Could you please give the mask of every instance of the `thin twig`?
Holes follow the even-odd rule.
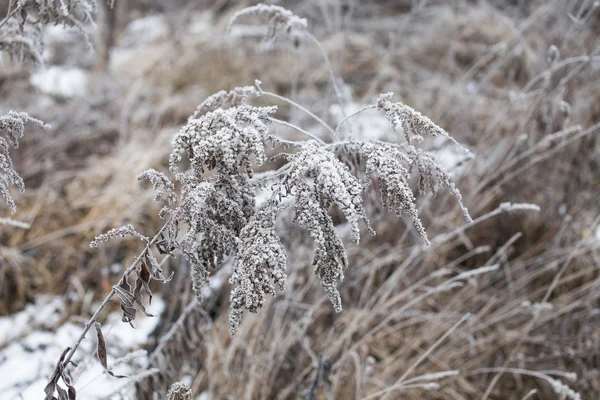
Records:
[[[22,7],[18,6],[20,7],[17,7],[0,22],[0,28],[5,25],[8,20],[15,14],[19,11],[20,11]]]
[[[367,110],[377,108],[377,106],[376,105],[368,105],[347,116],[339,123],[335,129],[336,134],[337,133],[342,125],[350,119],[360,113]]]
[[[276,94],[271,92],[267,92],[262,89],[260,85],[261,85],[261,81],[256,81],[255,84],[258,90],[258,95],[266,95],[277,99],[287,103],[303,111],[314,119],[320,124],[324,127],[335,137],[335,131],[324,121],[309,110],[297,103],[285,97]]]
[[[280,124],[295,130],[304,134],[308,136],[322,144],[326,144],[325,142],[315,135],[293,124],[289,123],[285,121],[270,117],[267,119],[272,122]]]
[[[319,41],[314,35],[307,31],[304,31],[308,38],[318,47],[322,54],[327,67],[338,102],[342,110],[342,113],[345,114],[343,98],[341,93],[341,89],[339,88],[335,74],[333,68],[326,51]]]

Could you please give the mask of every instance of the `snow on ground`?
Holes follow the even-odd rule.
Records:
[[[0,398],[5,400],[20,399],[42,399],[44,388],[50,377],[62,352],[65,348],[73,345],[81,332],[84,322],[66,322],[59,326],[63,307],[63,300],[58,297],[40,296],[35,304],[28,305],[25,310],[14,315],[0,318]],[[134,321],[135,329],[122,322],[120,313],[111,313],[102,328],[107,347],[109,368],[114,368],[114,373],[132,376],[145,364],[145,354],[141,352],[133,354],[133,360],[118,365],[118,359],[140,348],[145,343],[160,319],[140,316]],[[90,399],[120,399],[135,398],[130,379],[117,379],[106,374],[95,356],[96,336],[92,328],[73,359],[80,365],[72,373],[79,398]],[[164,307],[164,303],[156,296],[148,311],[158,316]]]
[[[31,75],[30,80],[31,84],[43,93],[67,98],[74,97],[82,97],[86,95],[88,91],[88,76],[84,69],[61,66],[53,66],[39,71]]]

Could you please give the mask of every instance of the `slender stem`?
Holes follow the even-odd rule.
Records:
[[[9,0],[8,8],[7,13],[7,18],[11,13],[13,4],[13,0]]]
[[[335,128],[335,132],[337,133],[342,125],[346,122],[351,118],[364,111],[377,108],[377,106],[375,105],[370,105],[365,107],[364,107],[349,115],[345,117],[342,121],[338,123],[337,127]]]
[[[272,122],[273,122],[286,126],[304,134],[308,136],[322,144],[326,144],[325,142],[315,135],[295,125],[279,119],[269,117],[268,119]]]
[[[341,90],[338,85],[337,81],[332,65],[326,52],[324,48],[315,36],[306,30],[305,33],[310,40],[319,48],[322,54],[327,67],[338,102],[343,112],[345,115],[343,98],[341,94]]]
[[[178,330],[181,329],[186,319],[193,311],[197,311],[209,320],[210,318],[206,313],[199,305],[198,301],[194,298],[188,303],[180,315],[177,320],[169,329],[165,335],[160,338],[158,346],[154,349],[148,358],[150,365],[162,351]]]
[[[277,99],[285,102],[303,111],[314,119],[324,127],[335,137],[335,132],[327,123],[310,111],[301,105],[289,99],[274,93],[264,91],[259,85],[258,81],[257,87],[259,95],[266,95]]]
[[[15,7],[15,9],[6,16],[0,23],[0,27],[4,26],[9,19],[15,14],[22,9],[20,8],[22,7]]]
[[[113,285],[112,289],[86,324],[83,331],[75,344],[68,353],[63,362],[63,368],[66,368],[68,364],[89,330],[93,326],[100,314],[116,293]],[[119,282],[123,281],[135,269],[137,265],[158,239],[161,234],[172,220],[168,220],[161,228],[128,268],[126,270],[123,274]]]
[[[452,333],[464,322],[472,315],[469,313],[467,313],[458,321],[431,346],[429,348],[426,352],[421,355],[417,361],[410,366],[398,380],[393,386],[387,388],[362,398],[362,400],[366,400],[381,396],[386,395],[393,391],[406,388],[407,383],[403,380],[422,362]]]

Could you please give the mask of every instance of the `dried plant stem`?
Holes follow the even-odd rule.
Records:
[[[63,362],[63,368],[66,368],[68,364],[89,330],[95,323],[100,314],[108,304],[116,292],[113,285],[112,289],[86,324],[83,331],[78,339],[66,356]],[[168,220],[160,229],[136,258],[123,274],[119,282],[124,281],[129,274],[131,274],[138,264],[159,238],[161,234],[172,220]]]
[[[148,357],[149,363],[152,363],[172,338],[177,331],[181,329],[187,317],[195,310],[199,312],[204,316],[210,318],[203,309],[199,306],[198,301],[194,298],[188,303],[178,318],[176,322],[172,325],[164,336],[162,336],[157,347],[155,349]]]
[[[343,124],[353,117],[362,112],[370,109],[374,109],[378,107],[375,105],[369,105],[362,108],[347,116],[340,122],[339,123],[335,129],[336,134],[337,133]]]
[[[315,135],[293,124],[274,118],[271,117],[267,119],[273,122],[280,124],[293,129],[308,136],[322,144],[325,144],[325,142]]]
[[[532,318],[522,332],[517,343],[513,348],[511,352],[502,365],[498,370],[498,372],[491,381],[482,397],[482,400],[487,400],[495,386],[503,375],[510,363],[514,358],[514,357],[520,350],[525,340],[538,321],[541,311],[539,308],[534,313]],[[555,276],[541,303],[546,303],[556,287],[560,278],[564,273],[576,255],[576,249],[569,254],[569,256],[558,272]]]
[[[405,388],[408,383],[404,382],[405,378],[411,374],[415,368],[425,360],[439,345],[463,323],[472,316],[468,312],[447,331],[426,351],[410,366],[398,380],[394,385],[375,393],[363,398],[365,400],[377,397],[384,395],[388,395],[392,392],[400,389]]]
[[[30,229],[30,224],[17,220],[10,218],[8,218],[0,217],[0,225],[7,225],[24,229]]]
[[[299,104],[285,97],[276,94],[271,92],[267,92],[263,90],[260,86],[260,82],[258,80],[256,83],[259,95],[266,95],[285,102],[301,110],[310,116],[314,119],[320,124],[324,127],[335,137],[335,131],[324,121],[316,115],[306,108]]]
[[[19,6],[17,7],[15,7],[0,23],[0,28],[5,25],[7,21],[19,11],[21,10],[21,7]]]
[[[338,85],[336,78],[336,76],[326,51],[319,41],[314,35],[307,31],[304,31],[307,37],[318,47],[322,54],[327,67],[338,102],[342,110],[342,113],[345,115],[343,98],[341,94],[341,90]]]

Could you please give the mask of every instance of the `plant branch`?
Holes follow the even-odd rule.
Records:
[[[262,89],[260,85],[261,85],[261,81],[256,81],[255,84],[257,88],[257,95],[266,95],[277,99],[287,103],[303,111],[314,119],[320,124],[324,127],[335,137],[335,131],[324,121],[316,115],[301,105],[285,97],[276,94],[271,92],[267,92]]]
[[[68,364],[89,330],[93,326],[100,314],[116,293],[113,285],[112,289],[86,324],[82,333],[63,361],[63,368],[66,368]],[[171,222],[169,219],[161,228],[132,263],[124,272],[119,282],[123,282],[127,276],[131,274],[138,264],[158,239],[161,234]]]
[[[322,144],[326,144],[324,141],[315,135],[293,124],[289,123],[285,121],[270,117],[268,119],[272,122],[280,124],[293,129],[308,136]]]
[[[0,28],[5,25],[7,21],[19,11],[20,11],[22,7],[18,6],[19,7],[15,7],[0,23]]]
[[[350,119],[360,113],[367,110],[377,108],[377,106],[375,105],[368,105],[345,117],[342,121],[338,123],[337,128],[336,126],[335,131],[337,134],[340,128],[340,127]]]
[[[338,102],[341,108],[343,113],[345,114],[343,98],[341,94],[341,89],[339,88],[333,68],[326,51],[317,38],[311,33],[307,31],[304,31],[308,38],[318,47],[322,54],[327,67]]]

